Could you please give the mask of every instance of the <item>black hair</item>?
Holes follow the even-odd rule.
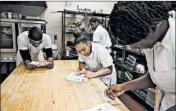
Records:
[[[77,38],[81,36],[81,33],[73,33],[73,35],[76,39]]]
[[[42,37],[43,33],[42,33],[41,29],[35,26],[33,27],[29,30],[29,34],[28,37],[33,40],[38,41],[42,39]]]
[[[83,43],[87,43],[87,41],[90,41],[87,37],[82,35],[82,36],[75,38],[74,42],[74,46],[82,42]]]
[[[89,22],[91,22],[96,23],[96,22],[100,23],[99,19],[95,17],[92,17]]]
[[[119,2],[115,4],[113,9],[110,15],[110,19],[109,24],[113,34],[115,37],[125,44],[131,44],[139,41],[147,37],[151,30],[155,31],[156,28],[158,23],[163,20],[167,20],[169,16],[168,11],[172,10],[171,9],[171,7],[170,2],[158,1],[119,1]]]

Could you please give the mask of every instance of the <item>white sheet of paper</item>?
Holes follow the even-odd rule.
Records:
[[[80,75],[77,75],[73,72],[71,72],[66,78],[67,81],[82,82],[87,82],[88,81],[88,77],[87,79],[84,74]]]
[[[44,66],[50,62],[41,62],[33,61],[29,64],[33,64],[39,67]]]
[[[82,111],[121,111],[110,104],[108,103],[103,103],[101,104],[100,104],[94,107],[93,107]]]
[[[29,64],[38,65],[41,63],[34,61],[33,61]]]

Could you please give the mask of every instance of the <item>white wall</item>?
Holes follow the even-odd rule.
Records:
[[[57,43],[59,51],[60,53],[61,49],[61,45],[62,39],[61,40],[62,34],[62,18],[61,13],[51,13],[54,12],[59,11],[63,11],[65,7],[66,3],[66,2],[52,2],[48,1],[47,4],[48,8],[46,10],[41,16],[41,18],[46,20],[48,22],[46,26],[46,33],[51,36],[52,40],[53,43],[54,39],[54,35],[57,35],[58,38]],[[115,2],[67,2],[68,5],[69,4],[73,4],[70,6],[75,6],[76,8],[76,5],[79,5],[79,8],[88,8],[92,10],[92,11],[94,10],[99,11],[97,10],[103,9],[103,12],[106,13],[110,13],[113,7]],[[66,36],[66,40],[69,40],[70,39],[69,34],[67,38]]]

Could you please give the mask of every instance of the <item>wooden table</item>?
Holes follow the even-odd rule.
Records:
[[[55,65],[53,69],[46,69],[42,68],[33,70],[28,70],[22,65],[18,66],[10,75],[1,85],[1,111],[81,111],[88,108],[92,107],[101,103],[106,102],[105,96],[104,95],[104,91],[106,87],[100,80],[96,78],[90,80],[86,83],[67,82],[65,79],[70,72],[73,71],[77,70],[78,65],[78,61],[74,60],[59,60],[54,62]],[[114,106],[124,111],[129,111],[123,103],[119,101],[120,102]]]

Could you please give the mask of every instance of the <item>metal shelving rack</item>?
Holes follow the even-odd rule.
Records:
[[[124,62],[127,55],[129,54],[134,56],[138,58],[138,59],[142,59],[142,61],[144,61],[143,65],[147,65],[146,61],[145,56],[144,54],[139,52],[133,51],[127,49],[123,46],[118,45],[114,45],[112,49],[114,63],[118,71],[119,69],[121,73],[117,76],[118,83],[121,83],[129,81],[129,80],[125,75],[125,71],[129,71],[134,77],[136,73],[138,75],[134,78],[133,79],[137,78],[145,74],[139,73],[137,72],[132,69],[131,69],[127,67],[125,67],[125,62]],[[149,88],[147,89],[139,90],[129,91],[132,93],[146,104],[150,107],[153,108],[154,108],[154,101],[155,89],[153,88]],[[122,62],[121,63],[117,62],[117,58],[119,57],[123,58]],[[120,53],[117,53],[118,52]],[[118,55],[119,54],[121,55]]]
[[[56,12],[62,13],[62,47],[61,54],[62,52],[61,57],[61,59],[64,59],[65,57],[65,35],[68,34],[74,34],[71,32],[66,32],[65,27],[66,19],[66,15],[80,15],[85,17],[86,16],[91,16],[102,17],[102,21],[101,22],[105,25],[103,26],[107,27],[107,23],[106,22],[108,17],[109,19],[109,14],[100,13],[88,12],[73,11],[71,10],[65,10],[63,11],[58,11]],[[68,57],[67,59],[75,58],[73,59],[76,59],[76,57],[74,58],[74,56],[70,57],[71,58]]]

